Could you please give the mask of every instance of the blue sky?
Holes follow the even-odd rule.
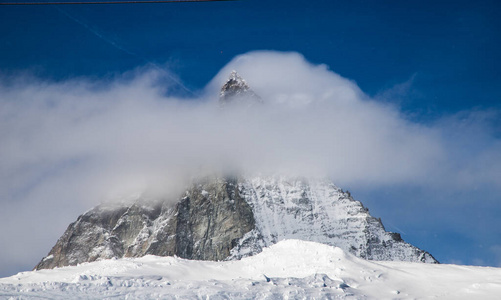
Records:
[[[413,1],[409,2],[385,1],[347,1],[343,3],[320,1],[307,5],[299,1],[255,1],[216,2],[214,3],[153,4],[133,5],[2,7],[2,38],[0,67],[4,70],[35,69],[41,76],[59,79],[75,76],[104,76],[114,72],[122,72],[148,62],[167,64],[191,88],[196,90],[204,86],[221,67],[236,55],[252,50],[261,49],[299,52],[314,63],[325,63],[334,71],[357,82],[366,93],[373,95],[396,84],[405,82],[413,78],[413,88],[417,90],[403,105],[407,108],[425,113],[497,106],[500,93],[496,86],[500,79],[498,54],[500,49],[498,6],[495,1]]]
[[[423,127],[440,130],[442,135],[459,135],[457,129],[465,130],[466,141],[460,137],[445,139],[450,146],[464,148],[454,158],[467,164],[477,153],[492,152],[499,149],[501,96],[501,19],[501,5],[496,1],[349,1],[341,3],[333,1],[278,1],[243,0],[226,2],[198,3],[113,5],[15,6],[0,6],[0,71],[3,86],[14,86],[21,80],[61,83],[83,79],[107,84],[131,71],[146,67],[166,72],[165,80],[171,88],[168,93],[187,98],[204,93],[204,88],[220,70],[237,56],[255,50],[293,51],[301,54],[312,65],[324,64],[332,71],[356,83],[361,90],[375,101],[393,106],[408,121]],[[388,230],[401,232],[404,239],[432,253],[439,261],[497,266],[501,265],[501,223],[498,216],[501,212],[501,187],[496,184],[480,184],[459,188],[453,185],[429,188],[425,184],[408,182],[373,186],[347,181],[344,187],[366,205],[376,217],[381,217]],[[5,275],[28,268],[49,251],[47,247],[31,261],[9,265]],[[59,229],[77,216],[70,214],[58,222]],[[10,204],[10,193],[4,192],[0,201]],[[495,168],[489,176],[501,175],[500,170]],[[456,126],[459,119],[465,127]],[[45,242],[50,247],[56,240]],[[448,129],[448,120],[455,120]]]

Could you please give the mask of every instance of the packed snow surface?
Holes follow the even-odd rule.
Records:
[[[378,262],[363,260],[345,252],[339,248],[317,243],[298,240],[284,240],[263,250],[260,254],[237,261],[226,261],[222,262],[185,260],[175,257],[164,257],[150,256],[100,261],[55,269],[26,272],[0,279],[0,299],[31,299],[35,298],[66,299],[70,298],[101,299],[115,298],[132,299],[191,299],[195,298],[214,299],[280,299],[284,298],[331,299],[400,299],[419,298],[456,299],[498,299],[501,294],[501,268],[428,264],[405,262]]]

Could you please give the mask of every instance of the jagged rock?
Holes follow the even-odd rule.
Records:
[[[164,202],[150,202],[139,199],[133,203],[100,205],[80,216],[76,222],[72,223],[47,256],[37,265],[36,269],[52,268],[104,259],[124,257],[138,257],[150,254],[162,256],[171,256],[176,255],[182,258],[204,260],[222,260],[230,256],[230,251],[241,237],[255,227],[251,207],[239,196],[235,179],[223,179],[211,177],[197,183],[187,190],[177,203],[168,200]]]

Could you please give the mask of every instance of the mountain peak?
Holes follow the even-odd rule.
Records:
[[[241,82],[245,85],[246,85],[245,80],[238,74],[236,70],[232,70],[229,77],[229,80],[233,80]]]
[[[220,93],[219,102],[221,106],[223,106],[232,103],[245,103],[252,106],[255,102],[262,103],[261,97],[256,94],[250,87],[244,79],[234,70],[232,70],[227,81],[222,87]]]

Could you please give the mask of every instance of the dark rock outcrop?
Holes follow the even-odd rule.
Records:
[[[176,255],[182,258],[204,260],[222,260],[230,256],[230,251],[244,234],[254,229],[254,220],[250,206],[239,196],[235,179],[223,179],[211,177],[192,185],[178,201],[152,202],[139,199],[132,203],[112,204],[100,205],[80,216],[76,222],[72,223],[47,256],[35,268],[40,269],[59,267],[103,259],[126,257],[138,257],[150,254],[162,256],[171,256]]]

